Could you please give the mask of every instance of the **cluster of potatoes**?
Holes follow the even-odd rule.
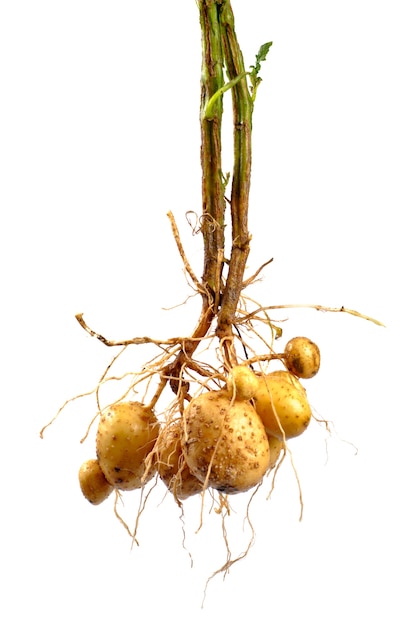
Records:
[[[98,427],[96,442],[97,458],[84,462],[79,471],[80,486],[85,497],[93,504],[101,504],[113,490],[132,490],[140,488],[157,473],[179,502],[209,487],[228,494],[244,492],[259,484],[268,470],[274,466],[289,439],[301,435],[308,427],[311,417],[311,408],[304,388],[299,380],[313,377],[320,368],[320,354],[318,346],[306,337],[296,337],[288,342],[281,357],[286,369],[263,374],[254,372],[248,365],[238,365],[232,368],[223,389],[204,392],[190,401],[182,415],[165,424],[159,422],[152,409],[139,402],[120,402],[111,406],[102,413]]]

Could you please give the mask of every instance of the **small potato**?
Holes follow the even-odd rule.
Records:
[[[269,468],[273,468],[277,462],[281,454],[285,454],[285,444],[283,440],[269,434],[268,438],[270,453]]]
[[[302,434],[308,426],[311,418],[311,409],[303,387],[296,385],[294,381],[287,380],[285,376],[269,375],[260,380],[259,388],[253,400],[254,406],[266,429],[268,435],[273,435],[281,440],[293,438]]]
[[[84,462],[80,467],[78,476],[81,490],[86,499],[93,505],[97,505],[103,502],[111,493],[114,489],[114,487],[108,483],[105,477],[97,459],[92,459]]]
[[[183,500],[202,491],[202,484],[191,472],[185,460],[181,445],[182,425],[182,420],[179,419],[166,425],[162,430],[159,436],[156,448],[156,468],[160,477],[176,499]]]
[[[98,428],[96,442],[97,457],[103,472],[109,483],[120,490],[132,490],[143,486],[153,475],[153,471],[148,472],[144,477],[145,467],[145,459],[152,450],[159,434],[160,426],[152,410],[141,403],[133,402],[122,402],[112,405],[102,413]]]
[[[257,390],[259,385],[259,380],[256,374],[247,365],[236,365],[230,371],[227,380],[227,389],[230,398],[234,398],[237,400],[249,400],[253,397]]]
[[[286,344],[284,352],[284,361],[285,365],[289,371],[300,378],[308,379],[316,375],[320,367],[320,351],[317,345],[312,341],[306,337],[295,337]]]
[[[246,491],[259,483],[268,469],[270,454],[267,436],[260,418],[253,407],[249,402],[239,401],[232,402],[227,392],[223,390],[206,392],[193,399],[184,411],[185,428],[182,437],[182,446],[187,464],[194,475],[203,483],[208,477],[208,486],[229,494]]]

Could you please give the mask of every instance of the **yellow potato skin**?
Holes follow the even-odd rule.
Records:
[[[284,351],[284,361],[285,365],[289,371],[300,378],[307,379],[311,378],[316,375],[320,367],[320,351],[317,345],[307,337],[299,337],[292,338],[286,345]]]
[[[261,420],[250,402],[238,401],[232,403],[227,391],[207,391],[191,401],[184,413],[184,431],[182,437],[182,446],[186,461],[191,471],[203,483],[208,476],[208,486],[228,494],[246,491],[260,482],[269,466],[270,452],[267,435]]]
[[[156,469],[161,479],[176,499],[183,500],[202,491],[202,484],[191,472],[185,460],[181,445],[182,427],[182,420],[178,419],[164,426],[159,436],[157,444],[156,461]]]
[[[80,467],[78,476],[81,490],[86,499],[93,505],[97,505],[101,503],[111,494],[114,489],[114,487],[108,483],[105,477],[97,459],[92,459],[84,462]]]
[[[228,375],[226,388],[229,394],[229,397],[238,400],[250,400],[254,395],[258,388],[259,382],[257,375],[246,365],[236,365],[231,370]]]
[[[253,400],[255,408],[263,423],[268,434],[283,439],[285,433],[285,438],[289,439],[301,435],[309,425],[311,417],[311,409],[303,387],[296,385],[294,381],[288,379],[284,376],[279,376],[275,373],[261,378],[259,388]]]
[[[281,439],[272,435],[269,435],[268,438],[270,453],[269,468],[273,468],[276,464],[280,456],[285,453],[285,442]]]
[[[152,477],[153,472],[149,472],[144,478],[145,465],[144,461],[153,448],[159,433],[160,426],[152,410],[141,403],[132,401],[117,403],[109,407],[102,413],[98,427],[96,442],[97,457],[103,472],[108,482],[115,487],[122,490],[131,490],[139,488]]]
[[[304,388],[299,379],[299,378],[292,373],[287,370],[277,370],[268,373],[267,377],[276,377],[286,381],[290,383],[295,387],[302,393],[305,394],[306,392],[305,388]]]

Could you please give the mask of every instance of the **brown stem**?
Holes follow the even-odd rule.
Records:
[[[245,75],[232,89],[234,136],[234,162],[231,197],[232,243],[232,247],[226,284],[223,294],[221,309],[218,316],[217,334],[220,339],[232,337],[232,328],[240,296],[243,286],[243,278],[250,249],[250,243],[251,237],[248,230],[248,217],[251,165],[251,138],[253,105]],[[228,77],[230,81],[245,72],[243,57],[235,33],[234,18],[229,0],[227,0],[223,8],[222,17],[222,33],[224,57]]]
[[[201,0],[197,3],[199,7],[202,38],[201,116],[201,156],[202,178],[202,218],[201,228],[204,244],[204,259],[203,282],[208,291],[209,301],[203,303],[204,307],[211,306],[215,316],[218,310],[219,300],[219,289],[221,284],[222,264],[219,260],[224,258],[224,218],[226,205],[224,195],[224,183],[222,174],[221,145],[222,97],[218,98],[213,108],[211,118],[207,118],[205,114],[208,101],[224,84],[223,70],[223,57],[220,20],[220,14],[224,1],[208,0]]]
[[[221,142],[222,98],[217,98],[209,119],[206,115],[207,104],[213,95],[221,89],[224,83],[223,68],[224,62],[222,44],[220,17],[225,0],[198,0],[202,39],[201,109],[201,157],[202,179],[202,205],[201,228],[204,245],[204,262],[201,293],[202,299],[202,308],[198,323],[190,340],[185,341],[183,348],[173,363],[166,367],[166,374],[179,380],[184,363],[191,358],[199,343],[198,339],[206,336],[219,309],[224,253],[225,186],[222,173]]]

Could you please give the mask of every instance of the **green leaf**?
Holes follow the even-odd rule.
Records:
[[[267,42],[261,46],[256,56],[255,65],[250,66],[251,70],[249,74],[251,84],[252,94],[252,100],[254,101],[256,96],[256,92],[257,88],[262,80],[258,75],[260,71],[261,67],[261,63],[266,60],[267,55],[272,44],[272,42]]]
[[[252,69],[251,75],[253,75],[256,77],[259,72],[261,68],[261,62],[265,61],[270,48],[273,42],[267,42],[261,46],[256,56],[256,61],[255,65],[250,66]]]

